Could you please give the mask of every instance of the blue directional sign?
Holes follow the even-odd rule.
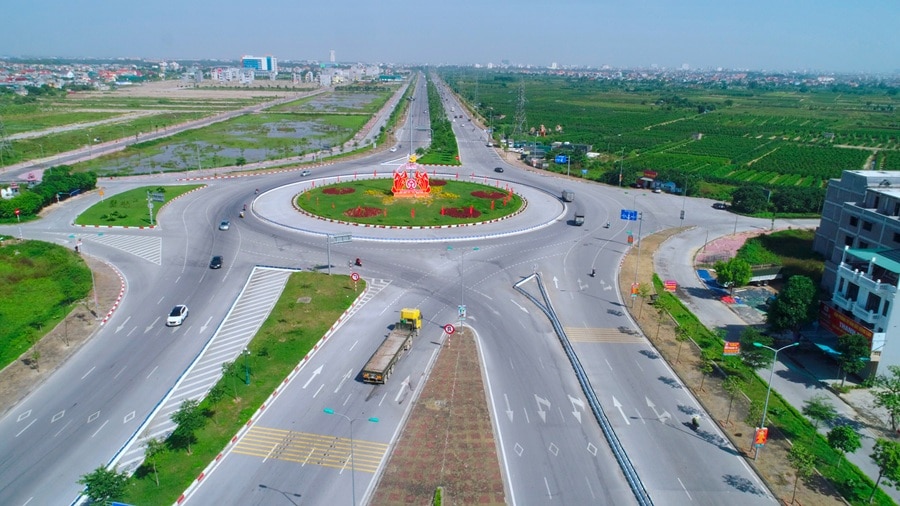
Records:
[[[557,155],[555,158],[555,163],[560,164],[564,164],[568,162],[568,156],[566,155]]]
[[[638,217],[638,211],[632,210],[622,209],[620,217],[622,220],[637,221]]]

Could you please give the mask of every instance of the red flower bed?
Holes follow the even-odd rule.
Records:
[[[323,194],[336,195],[340,195],[347,194],[355,192],[355,188],[345,187],[330,187],[322,190]]]
[[[488,192],[478,190],[480,191],[471,192],[471,195],[477,198],[481,198],[493,200],[504,198],[507,194],[503,192],[498,192],[496,191],[488,193]]]
[[[430,186],[434,187],[437,186],[443,186],[447,184],[447,181],[445,180],[430,179],[429,182],[430,182]]]
[[[344,212],[344,215],[355,218],[366,218],[378,216],[385,214],[381,208],[371,207],[359,207],[349,209]]]
[[[455,218],[476,218],[481,216],[481,212],[475,209],[462,207],[463,208],[445,208],[443,214]]]

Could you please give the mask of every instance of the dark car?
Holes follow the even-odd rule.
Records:
[[[504,171],[505,170],[501,167],[495,167],[494,171],[499,173],[503,173]]]
[[[222,267],[223,261],[223,257],[218,255],[214,256],[213,256],[211,260],[209,265],[210,269],[218,269]]]
[[[714,203],[712,207],[715,209],[722,210],[727,209],[727,205],[724,203],[716,202],[718,203]]]

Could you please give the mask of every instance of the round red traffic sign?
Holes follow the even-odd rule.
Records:
[[[351,273],[351,280],[353,280],[355,282],[359,280],[360,279],[360,275],[359,274],[354,272],[355,273]]]
[[[16,208],[18,209],[14,209],[16,210],[14,211],[16,216],[19,216],[20,214],[20,209]]]
[[[445,332],[449,335],[452,335],[455,331],[456,330],[453,324],[446,324],[443,328]]]

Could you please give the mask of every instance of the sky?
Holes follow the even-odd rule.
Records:
[[[714,68],[781,71],[900,73],[900,0],[448,0],[340,0],[334,3],[308,0],[179,0],[134,1],[108,0],[9,1],[3,9],[5,19],[0,34],[0,56],[89,58],[134,57],[175,61],[182,59],[237,59],[246,54],[289,60],[327,60],[332,49],[338,62],[486,65],[506,60],[513,64],[634,68],[648,67],[706,69]]]

